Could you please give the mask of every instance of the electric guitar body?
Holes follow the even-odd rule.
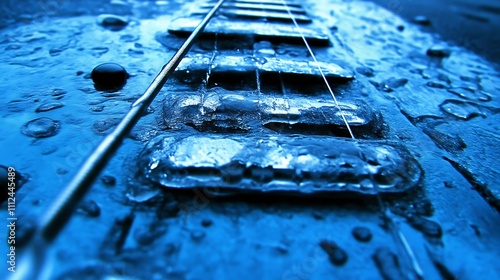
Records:
[[[449,44],[371,2],[332,0],[310,1],[270,0],[227,0],[219,9],[125,139],[76,208],[73,218],[49,247],[44,266],[52,266],[51,279],[105,279],[109,277],[128,279],[437,279],[494,279],[500,277],[496,264],[500,256],[500,218],[498,100],[500,78],[492,64],[464,48]],[[11,11],[0,28],[2,113],[1,162],[9,182],[16,182],[16,188],[5,202],[2,212],[16,221],[15,250],[21,250],[38,223],[34,216],[43,213],[103,138],[109,136],[162,68],[218,1],[85,1],[36,3],[32,8],[5,5],[4,11]],[[0,233],[8,237],[12,230],[4,226]]]

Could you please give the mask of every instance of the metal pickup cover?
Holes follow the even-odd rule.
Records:
[[[406,149],[401,146],[383,141],[356,141],[320,136],[269,136],[259,137],[245,134],[189,135],[172,133],[167,136],[161,136],[151,141],[139,156],[138,162],[144,176],[148,179],[169,188],[186,189],[200,187],[216,187],[223,190],[242,192],[283,192],[289,194],[316,194],[346,192],[354,192],[367,194],[403,192],[416,186],[420,180],[422,173],[421,168]]]

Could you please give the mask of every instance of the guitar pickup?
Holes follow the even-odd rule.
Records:
[[[233,6],[233,8],[228,8],[227,6],[223,7],[218,13],[227,17],[245,19],[243,18],[254,19],[265,19],[269,21],[276,21],[293,22],[293,20],[288,13],[287,10],[278,10],[274,8],[269,8],[257,9],[253,8],[249,9],[242,9],[237,6]],[[310,23],[313,21],[308,16],[302,13],[296,13],[291,11],[294,19],[300,23]],[[192,13],[192,15],[204,15],[208,13],[210,9],[206,8]]]
[[[268,5],[279,6],[283,7],[283,1],[279,0],[234,0],[232,1],[226,2],[227,4],[232,3],[244,3],[248,4],[261,5],[263,4]],[[301,5],[294,1],[287,0],[286,2],[289,7],[301,7]]]
[[[258,131],[265,127],[273,131],[281,133],[297,133],[327,135],[331,135],[343,137],[350,137],[342,116],[346,119],[356,137],[366,139],[381,138],[385,127],[380,114],[375,111],[365,103],[359,100],[339,103],[342,113],[330,97],[325,95],[324,101],[301,95],[293,95],[293,98],[287,98],[281,94],[257,94],[251,91],[229,91],[219,88],[215,88],[202,93],[183,92],[168,95],[164,101],[163,110],[164,125],[169,128],[180,128],[184,125],[192,127],[199,131],[226,132]]]
[[[259,2],[237,1],[232,2],[225,2],[221,8],[229,8],[245,10],[249,10],[256,11],[254,10],[265,11],[273,11],[284,12],[288,13],[288,9],[289,11],[295,14],[306,14],[306,11],[298,5],[293,5],[287,4],[288,8],[281,3],[283,2],[277,2],[265,3]],[[200,7],[207,9],[213,7],[213,4],[205,4]]]
[[[282,1],[277,1],[269,0],[263,1],[240,0],[236,1],[228,1],[222,5],[215,17],[210,22],[206,27],[202,34],[221,37],[254,37],[257,41],[262,39],[273,41],[297,43],[302,44],[302,37],[301,32],[310,44],[326,46],[330,45],[329,37],[320,26],[316,25],[300,4],[290,2],[285,6]],[[168,29],[169,33],[181,36],[189,36],[194,30],[197,24],[209,10],[213,6],[213,2],[207,2],[204,4],[193,4],[188,11],[189,16],[184,15],[172,21]],[[301,24],[299,33],[293,22],[293,19]]]
[[[293,23],[277,21],[260,21],[241,18],[232,18],[232,20],[216,17],[207,25],[203,33],[206,37],[208,35],[212,37],[216,35],[220,38],[227,37],[253,37],[257,40],[265,40],[303,44],[302,36],[297,30]],[[192,33],[202,18],[202,15],[194,15],[187,17],[181,17],[173,20],[168,27],[168,33],[186,37]],[[301,30],[303,35],[311,45],[324,46],[330,46],[330,41],[329,36],[318,26],[313,23],[301,24]],[[308,16],[301,15],[303,18]]]
[[[173,132],[166,136],[160,136],[151,141],[140,154],[138,162],[142,175],[147,179],[170,189],[215,188],[221,193],[227,194],[252,192],[309,195],[325,195],[346,192],[372,195],[380,193],[401,193],[418,186],[423,172],[418,163],[403,146],[383,141],[354,140],[322,136],[302,136],[296,135],[264,136],[260,137],[246,134],[216,134],[210,135],[190,134],[178,134]]]
[[[273,56],[266,56],[226,54],[217,55],[212,59],[211,54],[197,54],[187,57],[185,57],[177,68],[173,76],[182,82],[196,82],[200,83],[206,77],[208,72],[210,71],[212,82],[209,87],[214,86],[219,75],[221,76],[220,80],[232,76],[245,77],[250,80],[245,80],[242,84],[252,84],[256,86],[256,70],[261,75],[271,75],[275,76],[280,75],[284,77],[293,75],[300,79],[317,78],[321,79],[321,74],[315,62],[311,60],[306,60],[288,56],[283,58],[279,55]],[[332,62],[327,63],[317,62],[326,78],[331,82],[344,83],[354,79],[354,72]],[[232,85],[239,79],[230,78]]]

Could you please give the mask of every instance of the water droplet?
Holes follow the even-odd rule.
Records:
[[[356,240],[363,242],[367,242],[371,240],[372,236],[372,234],[369,228],[363,227],[356,227],[352,229],[352,234]]]
[[[464,141],[460,136],[456,135],[452,136],[442,132],[430,127],[428,127],[423,129],[423,132],[429,136],[436,144],[440,148],[444,149],[449,152],[456,152],[461,151],[467,147],[466,143]]]
[[[259,64],[262,65],[266,63],[267,63],[268,60],[263,57],[255,57],[255,61]]]
[[[257,52],[258,54],[270,56],[274,56],[276,52],[275,51],[274,49],[259,49]]]
[[[348,257],[347,253],[334,242],[330,241],[326,241],[324,240],[320,242],[320,246],[328,255],[331,262],[335,265],[342,265],[346,263],[348,259]]]
[[[99,120],[94,123],[93,126],[94,131],[99,134],[104,134],[109,130],[114,127],[117,126],[121,119],[117,118],[104,118],[106,119]]]
[[[408,79],[404,78],[398,78],[392,77],[379,83],[372,81],[370,81],[377,89],[383,91],[387,92],[391,92],[400,87],[404,86],[408,81]]]
[[[91,111],[96,112],[102,112],[104,110],[105,106],[101,105],[96,105],[98,106],[93,106],[91,107]],[[101,102],[100,100],[99,103]]]
[[[200,230],[193,230],[190,235],[192,240],[196,242],[198,242],[205,238],[206,234],[204,231]]]
[[[114,186],[116,183],[116,179],[114,177],[107,175],[105,175],[101,177],[101,181],[104,185],[109,186]]]
[[[367,179],[365,179],[361,181],[359,185],[360,185],[360,188],[367,190],[372,190],[376,187],[375,186],[372,181],[373,180]],[[375,169],[371,166],[370,166],[367,168],[371,171]]]
[[[271,167],[267,168],[263,168],[258,166],[250,166],[249,171],[250,175],[255,181],[265,183],[269,182],[273,179],[274,175],[273,169]]]
[[[245,169],[244,165],[237,162],[230,162],[232,163],[226,165],[221,168],[221,174],[222,178],[225,182],[232,183],[236,183],[242,180]]]
[[[440,72],[437,76],[438,80],[439,80],[448,84],[452,83],[451,82],[450,78],[445,74],[441,73]]]
[[[128,52],[129,55],[133,57],[140,57],[144,55],[144,51],[135,49],[129,49]]]
[[[54,99],[59,100],[63,98],[67,92],[65,90],[61,89],[54,89],[51,94]]]
[[[43,118],[38,118],[30,121],[24,125],[21,129],[22,133],[30,137],[39,138],[43,138],[50,137],[56,135],[60,127],[60,122],[46,117],[41,117]]]
[[[57,48],[53,49],[50,49],[49,52],[50,56],[57,56],[61,54],[65,49],[63,48]]]
[[[382,247],[377,249],[375,253],[372,256],[373,259],[380,272],[384,279],[405,279],[406,277],[402,274],[399,263],[398,257],[386,247]]]
[[[5,49],[6,50],[18,50],[22,48],[22,45],[20,44],[12,44],[8,45]]]
[[[38,32],[33,32],[35,33],[31,33],[25,34],[16,38],[16,41],[20,43],[29,43],[33,42],[47,39],[49,36],[49,35]]]
[[[157,168],[160,162],[160,160],[156,158],[153,158],[150,163],[149,168],[152,170]]]
[[[95,201],[91,200],[87,200],[83,202],[82,202],[79,207],[77,211],[89,217],[97,217],[99,216],[101,211],[99,206]]]
[[[488,102],[486,101],[491,101],[491,96],[481,91],[476,91],[475,89],[466,87],[456,87],[458,88],[454,88],[448,89],[448,91],[462,98],[470,100]]]
[[[120,41],[123,42],[134,42],[139,40],[139,37],[134,35],[128,34],[124,35],[123,34],[120,38]]]
[[[51,146],[53,147],[45,147],[41,150],[41,154],[44,155],[48,155],[53,153],[57,151],[57,147],[55,146]]]
[[[244,62],[246,62],[250,64],[251,63],[255,61],[255,58],[252,56],[245,56],[244,58]]]
[[[374,70],[370,67],[359,67],[355,69],[358,73],[367,77],[373,77],[374,75]]]
[[[160,193],[158,189],[154,189],[148,186],[135,186],[130,192],[126,194],[126,197],[131,201],[141,203],[148,201],[155,197]]]
[[[272,55],[274,55],[275,54],[274,47],[272,43],[268,41],[261,41],[257,43],[256,42],[253,46],[253,49],[258,52],[264,53],[268,53]]]
[[[454,183],[456,182],[450,181],[452,182],[448,181],[445,181],[444,184],[445,187],[448,188],[457,188],[456,184]]]
[[[413,216],[409,218],[408,217],[408,221],[411,226],[425,234],[426,236],[440,238],[443,234],[441,226],[437,223],[433,221],[425,219],[425,218],[417,216]]]
[[[101,94],[102,97],[110,98],[123,96],[122,94],[114,91],[113,92],[107,91]]]
[[[427,16],[420,15],[419,16],[415,16],[413,19],[413,23],[414,22],[421,25],[427,26],[431,25],[431,20],[426,17]]]
[[[323,213],[317,211],[313,211],[312,214],[313,217],[317,220],[324,220],[325,217]]]
[[[470,226],[473,230],[476,235],[476,236],[480,237],[481,236],[481,232],[480,228],[476,225],[475,224],[471,224]]]
[[[95,91],[95,89],[91,87],[83,87],[79,88],[79,90],[85,93],[94,93]],[[86,79],[90,79],[90,74],[89,77],[85,77]],[[98,103],[92,104],[91,105],[95,105],[99,103],[100,103],[99,101]],[[88,103],[90,104],[90,102]]]
[[[430,56],[435,57],[442,58],[450,56],[451,52],[451,50],[443,46],[437,45],[435,46],[433,46],[426,51],[427,55]]]
[[[275,248],[279,253],[284,254],[288,254],[289,250],[287,246],[284,244],[279,244],[275,246]]]
[[[45,103],[39,106],[35,111],[36,112],[44,112],[61,108],[65,105],[64,104],[56,102],[52,102],[54,103]]]
[[[213,224],[212,220],[208,219],[203,219],[201,224],[202,224],[203,227],[209,227]]]
[[[478,116],[482,116],[485,117],[485,114],[482,112],[477,104],[470,102],[463,101],[457,100],[446,100],[441,104],[439,105],[442,111],[459,119],[468,120]]]
[[[109,48],[105,47],[95,47],[91,49],[91,53],[94,57],[98,58],[100,57],[109,51]]]
[[[470,82],[475,84],[479,84],[481,82],[481,78],[477,76],[473,77],[467,76],[462,76],[464,75],[460,76],[460,79],[463,81]]]
[[[103,14],[98,16],[97,21],[99,25],[103,26],[103,27],[112,31],[119,31],[123,29],[127,26],[128,22],[128,19],[116,15],[108,14]]]
[[[57,168],[56,171],[57,174],[62,175],[66,174],[70,171],[64,168]]]
[[[442,89],[447,88],[447,85],[441,83],[435,82],[430,81],[429,83],[428,81],[426,85],[429,86],[427,87]]]
[[[92,70],[91,77],[97,90],[110,91],[115,91],[120,89],[124,86],[129,75],[123,67],[118,64],[114,63],[105,63],[99,65]]]

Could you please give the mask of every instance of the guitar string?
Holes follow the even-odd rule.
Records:
[[[378,190],[378,185],[373,179],[372,181],[376,190],[377,200],[383,216],[387,223],[397,247],[403,250],[405,257],[405,261],[410,263],[409,266],[417,279],[423,279],[423,272],[406,238],[397,225],[393,220],[391,211],[385,207],[381,196]],[[362,155],[361,151],[349,125],[333,91],[330,86],[324,74],[318,61],[304,35],[301,28],[297,22],[286,1],[287,0],[281,0],[302,39],[309,53],[313,59],[335,103],[349,132],[351,137],[354,141],[360,155]],[[413,279],[412,275],[407,275],[409,279]]]
[[[97,177],[117,149],[121,146],[123,138],[125,138],[163,87],[169,77],[175,70],[182,59],[187,53],[197,38],[222,5],[225,0],[219,0],[195,28],[188,38],[162,68],[150,85],[134,103],[115,129],[103,139],[84,162],[75,175],[43,213],[41,217],[30,236],[25,241],[25,251],[18,256],[18,261],[20,269],[11,279],[39,279],[39,275],[34,275],[39,271],[30,271],[31,266],[44,267],[43,253],[47,247],[60,233],[71,217],[77,204],[90,188]]]
[[[327,79],[315,55],[305,37],[290,8],[285,0],[281,0],[287,11],[294,24],[304,43],[309,53],[313,59],[315,64],[325,83],[327,87],[329,92],[333,99],[335,104],[341,115],[341,117],[346,126],[351,138],[355,139],[354,135],[342,109],[330,85],[329,84]]]
[[[213,63],[218,53],[218,35],[219,34],[215,33],[214,43],[214,47],[212,55],[208,64],[208,67],[205,79],[202,83],[200,90],[201,95],[200,96],[200,100],[201,108],[200,106],[201,114],[204,115],[205,113],[205,105],[204,107],[205,99],[205,95],[208,94],[209,85],[209,81],[211,76]]]

